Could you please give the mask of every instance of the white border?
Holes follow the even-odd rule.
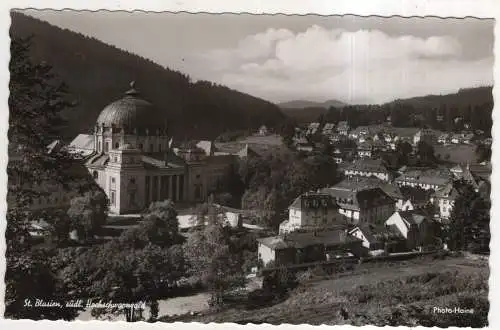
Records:
[[[403,16],[477,17],[482,18],[499,18],[500,1],[496,0],[351,0],[320,1],[316,0],[237,0],[198,0],[182,1],[158,0],[154,1],[114,0],[74,0],[70,2],[66,0],[2,0],[0,4],[1,58],[0,76],[3,86],[0,90],[0,98],[4,101],[0,117],[0,132],[3,132],[0,147],[3,157],[0,157],[0,167],[6,169],[7,149],[8,107],[7,103],[9,74],[8,70],[9,52],[9,38],[8,34],[10,23],[9,10],[13,8],[40,8],[63,9],[68,8],[94,10],[102,9],[117,10],[170,11],[209,12],[213,13],[230,12],[302,14],[314,13],[323,15],[338,14],[355,14],[363,16],[375,15],[386,16],[398,15]],[[96,321],[85,322],[77,321],[71,323],[42,321],[10,321],[0,320],[0,328],[11,329],[37,328],[60,329],[69,326],[75,329],[88,329],[89,326],[102,329],[117,329],[125,327],[145,327],[187,329],[214,327],[218,329],[230,329],[256,326],[239,326],[234,324],[204,325],[194,323],[188,324],[126,324],[122,322],[107,323]],[[493,279],[498,276],[495,267],[499,261],[498,253],[494,253],[499,243],[497,233],[500,229],[496,222],[500,214],[499,210],[500,204],[496,199],[498,185],[492,184],[491,230],[492,234],[490,266],[491,270],[490,285],[490,312],[489,321],[491,329],[500,324],[500,317],[496,311],[500,310],[500,304],[497,304],[498,291]],[[500,137],[500,127],[497,123],[500,118],[496,104],[493,114],[493,151],[492,164],[495,169],[500,153],[496,152],[497,141]],[[0,233],[5,231],[6,188],[7,178],[5,170],[0,172],[1,187],[0,204],[2,215],[0,223]],[[4,283],[0,280],[0,315],[3,315]],[[286,329],[312,328],[312,326],[294,326],[286,325],[279,328]],[[500,174],[493,170],[492,182],[500,182]],[[493,91],[495,101],[499,99],[499,88],[495,85]],[[0,256],[5,252],[4,239],[0,239]],[[0,274],[4,274],[5,265],[3,259],[0,263]],[[500,77],[500,70],[496,64],[494,70],[495,77]],[[495,35],[500,35],[499,27],[495,23]],[[495,42],[495,55],[500,46]],[[272,328],[268,325],[261,325],[260,328]]]

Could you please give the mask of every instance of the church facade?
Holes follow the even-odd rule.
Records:
[[[169,199],[178,203],[193,203],[206,201],[208,193],[227,178],[234,166],[237,156],[228,154],[216,155],[211,148],[201,148],[195,143],[187,143],[175,149],[172,144],[172,137],[168,136],[165,122],[157,119],[161,117],[152,104],[142,98],[132,82],[130,90],[125,93],[124,97],[106,106],[98,117],[92,134],[79,134],[70,145],[71,152],[81,153],[85,160],[85,165],[95,180],[108,196],[110,213],[123,214],[140,212],[149,206],[151,202]]]

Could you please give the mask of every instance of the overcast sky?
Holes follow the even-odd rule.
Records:
[[[236,15],[154,13],[43,11],[30,10],[26,13],[55,25],[82,33],[148,58],[164,66],[189,74],[194,80],[203,79],[221,83],[235,89],[275,102],[303,99],[319,101],[335,99],[350,103],[381,103],[395,99],[430,94],[452,93],[461,88],[493,84],[493,20],[424,18],[390,18],[343,16],[324,17],[313,15],[304,16]]]

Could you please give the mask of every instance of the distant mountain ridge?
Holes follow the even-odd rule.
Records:
[[[279,103],[278,102],[278,106],[283,109],[314,108],[325,108],[327,109],[333,106],[334,107],[339,107],[347,105],[347,104],[341,101],[335,100],[328,100],[323,102],[319,102],[303,100],[292,100],[294,101],[290,101]]]
[[[122,97],[133,80],[144,98],[162,110],[162,118],[157,119],[167,121],[170,132],[177,139],[199,138],[212,139],[224,132],[245,129],[256,129],[262,124],[272,127],[278,125],[285,119],[285,115],[273,103],[206,81],[200,81],[193,83],[187,75],[161,66],[147,59],[75,32],[57,27],[48,23],[20,13],[12,12],[11,36],[20,38],[33,35],[31,55],[36,62],[44,61],[51,65],[55,74],[68,84],[71,93],[78,102],[78,106],[64,113],[68,121],[68,125],[61,134],[64,139],[72,139],[76,134],[91,130],[99,113],[106,105]]]

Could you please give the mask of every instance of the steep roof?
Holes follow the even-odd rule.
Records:
[[[450,183],[435,192],[434,195],[437,198],[443,199],[454,200],[460,195],[458,191],[454,186],[453,183]]]
[[[399,214],[404,221],[408,228],[412,225],[416,225],[418,226],[424,221],[429,219],[428,217],[421,213],[417,211],[398,211]]]
[[[449,172],[445,173],[444,171],[440,170],[428,170],[424,171],[418,170],[409,170],[404,172],[400,177],[396,178],[396,182],[412,182],[425,184],[436,185],[443,185],[450,182],[451,178]]]
[[[331,195],[324,193],[305,193],[296,198],[293,202],[288,208],[293,208],[299,210],[312,210],[325,208],[330,209],[337,209],[338,205],[336,204],[334,199]]]
[[[380,188],[389,196],[394,199],[399,199],[403,198],[403,196],[400,189],[397,185],[383,181],[376,177],[357,177],[353,178],[347,178],[336,184],[334,187],[341,188],[345,188],[354,191],[370,188]]]
[[[331,188],[325,188],[320,191],[323,193],[327,193],[334,197],[339,206],[346,209],[356,210],[367,209],[395,203],[394,199],[388,196],[382,189],[377,187],[365,189],[363,189],[356,191],[346,188],[329,187]]]
[[[94,145],[95,141],[94,139],[94,135],[88,134],[80,134],[74,138],[68,146],[69,152],[81,153],[83,157],[88,156],[94,152]]]
[[[380,172],[384,173],[388,172],[387,168],[386,168],[381,159],[357,159],[352,162],[352,163],[348,165],[347,169],[354,170],[370,172]]]
[[[378,225],[371,224],[365,223],[367,224],[360,224],[348,232],[351,234],[357,230],[361,231],[363,235],[367,240],[368,242],[372,243],[379,242],[387,240],[400,240],[405,238],[398,229],[394,226]]]
[[[209,156],[215,151],[214,144],[212,141],[204,140],[202,140],[197,142],[196,146],[204,151],[207,156]]]

